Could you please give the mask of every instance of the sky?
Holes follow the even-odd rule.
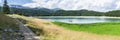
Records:
[[[102,12],[114,10],[120,10],[120,0],[8,0],[9,4],[12,5],[12,4],[16,5],[20,5],[33,8],[38,7],[42,7],[51,9],[58,8],[66,10],[79,10],[84,9],[98,11],[102,11]],[[0,0],[0,4],[2,4],[3,0]]]

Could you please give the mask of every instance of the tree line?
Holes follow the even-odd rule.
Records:
[[[25,8],[20,8],[10,7],[6,4],[8,4],[7,1],[8,0],[4,0],[4,2],[3,7],[0,7],[1,11],[0,9],[0,13],[5,14],[17,14],[27,16],[111,16],[120,17],[120,10],[116,10],[107,12],[100,12],[87,10],[56,10],[56,11],[48,9],[44,10],[39,9]]]
[[[120,10],[109,11],[109,12],[97,12],[97,11],[89,11],[89,10],[68,10],[67,12],[66,10],[57,10],[57,11],[52,11],[53,12],[43,11],[43,10],[37,9],[37,10],[36,9],[24,9],[24,8],[10,8],[11,11],[11,14],[19,14],[19,15],[24,15],[24,16],[115,16],[115,17],[120,17]],[[0,7],[0,10],[2,7]],[[3,13],[1,12],[1,13]],[[2,11],[2,10],[1,10]],[[7,14],[8,14],[8,13]]]

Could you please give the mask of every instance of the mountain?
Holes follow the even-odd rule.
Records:
[[[102,16],[103,14],[103,12],[92,11],[83,9],[84,10],[58,10],[52,15],[57,16]]]
[[[53,12],[53,10],[45,8],[30,8],[36,10],[41,10],[51,13]]]
[[[40,10],[52,13],[53,11],[51,9],[43,8],[38,7],[34,8],[27,7],[19,5],[10,5],[10,7],[23,9],[27,9],[36,10]]]
[[[30,7],[26,7],[19,5],[10,5],[10,7],[19,8],[28,8]]]
[[[32,8],[20,5],[10,5],[10,7],[16,8],[27,9],[39,10],[41,10],[52,13],[53,12],[60,10],[64,10],[63,9],[57,8],[53,9],[49,9],[41,7]]]
[[[35,8],[31,8],[18,5],[13,5],[9,6],[11,7],[11,13],[23,15],[28,16],[116,16],[114,17],[118,16],[117,17],[119,16],[120,18],[120,10],[115,10],[107,12],[101,12],[89,10],[81,9],[83,10],[63,10],[58,8],[54,9],[40,8],[39,7]],[[1,6],[0,8],[1,10]]]

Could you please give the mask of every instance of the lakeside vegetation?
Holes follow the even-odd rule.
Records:
[[[36,35],[40,36],[41,40],[74,40],[72,39],[77,40],[95,40],[93,39],[101,40],[105,40],[109,39],[114,40],[119,40],[120,38],[119,36],[120,34],[119,35],[120,27],[119,29],[120,24],[119,26],[120,23],[102,23],[88,24],[70,24],[59,22],[52,22],[40,19],[29,17],[22,16],[18,15],[9,15],[7,16],[19,18],[25,25],[26,23],[26,27],[27,25]]]
[[[40,20],[35,18],[28,17],[17,15],[7,15],[11,17],[15,17],[21,20],[21,22],[22,22],[32,30],[36,35],[41,37],[41,40],[53,40],[58,39],[57,35],[58,37],[57,33],[59,32],[55,32],[57,31],[53,29],[55,28],[44,26],[44,24],[51,24],[49,23],[45,23],[45,21],[44,20]]]
[[[62,27],[66,29],[77,31],[82,32],[80,31],[85,32],[97,34],[104,35],[113,35],[120,36],[120,31],[119,33],[120,29],[120,23],[111,23],[113,22],[109,23],[100,23],[86,24],[71,24],[59,22],[53,22],[53,23]]]

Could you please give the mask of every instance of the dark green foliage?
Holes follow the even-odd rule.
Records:
[[[102,16],[103,14],[103,12],[90,11],[86,10],[71,10],[67,11],[61,10],[59,10],[54,13],[52,14],[55,16]]]
[[[7,0],[5,0],[2,8],[2,13],[5,14],[9,14],[10,12],[9,6],[7,4]]]
[[[105,15],[108,16],[120,17],[120,10],[116,10],[107,12],[106,13]]]
[[[22,15],[27,16],[109,16],[120,17],[120,10],[116,10],[107,12],[100,12],[87,10],[63,10],[51,11],[47,11],[39,9],[25,8],[11,8],[11,13]],[[9,12],[8,10],[7,15]],[[1,6],[0,8],[1,10]],[[9,8],[8,7],[8,9],[9,9]]]
[[[12,9],[12,13],[13,11],[16,15],[16,13],[21,15],[30,16],[116,16],[116,17],[120,16],[120,10],[113,11],[105,12],[99,12],[95,11],[81,10],[67,10],[69,11],[63,10],[58,10],[54,12],[49,12],[38,9],[39,10],[31,9],[24,9],[14,8],[10,8]]]
[[[29,9],[25,8],[27,9],[14,8],[11,8],[12,12],[12,13],[21,15],[28,16],[50,16],[51,14],[51,13],[41,10]]]

